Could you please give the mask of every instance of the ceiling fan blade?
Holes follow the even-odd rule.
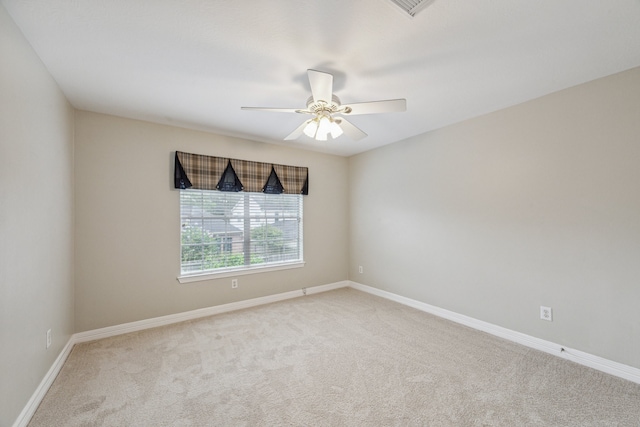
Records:
[[[293,113],[298,112],[302,112],[306,111],[302,109],[284,108],[280,108],[260,107],[241,107],[242,110],[250,110],[261,111],[282,112]]]
[[[304,122],[290,134],[286,137],[285,136],[284,140],[294,140],[296,139],[302,134],[305,127],[309,121],[308,120]]]
[[[366,102],[342,105],[341,107],[347,110],[351,109],[351,111],[342,113],[341,114],[353,115],[398,112],[402,112],[406,111],[406,99],[394,99],[392,100],[386,100]]]
[[[336,123],[338,123],[344,132],[348,136],[353,140],[358,140],[363,138],[367,136],[367,134],[351,123],[344,118],[340,117],[335,119]]]
[[[308,69],[308,76],[313,97],[314,102],[324,101],[327,103],[331,103],[332,97],[333,79],[333,75],[316,70]]]

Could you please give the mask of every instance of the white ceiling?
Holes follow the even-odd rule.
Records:
[[[412,19],[388,0],[242,0],[1,0],[75,108],[348,156],[640,65],[640,0],[435,0]],[[241,111],[240,106],[303,108],[310,93],[306,72],[308,68],[334,73],[334,93],[345,103],[406,97],[408,112],[350,117],[350,121],[370,135],[357,142],[344,137],[324,142],[314,141],[303,135],[297,142],[282,140],[307,117],[295,114]]]

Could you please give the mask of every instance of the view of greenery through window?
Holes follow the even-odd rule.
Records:
[[[182,190],[180,195],[181,217],[181,270],[183,274],[204,272],[235,268],[247,268],[263,265],[274,265],[302,260],[302,196],[285,194],[274,195],[261,193],[227,192],[204,190]]]

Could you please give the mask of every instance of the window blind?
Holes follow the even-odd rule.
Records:
[[[190,189],[181,191],[180,197],[181,213],[181,274],[196,274],[202,272],[252,268],[294,262],[303,260],[303,210],[302,195],[282,194],[269,194],[253,192],[228,192],[209,190]]]

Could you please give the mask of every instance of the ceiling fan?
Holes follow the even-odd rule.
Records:
[[[367,136],[367,134],[348,121],[344,116],[367,114],[398,112],[406,111],[406,99],[383,100],[342,105],[338,97],[332,93],[333,85],[333,75],[315,70],[307,69],[312,95],[308,100],[304,109],[286,108],[240,107],[244,110],[253,110],[279,112],[287,112],[305,114],[314,116],[304,122],[284,139],[289,140],[295,140],[303,134],[320,141],[326,141],[329,134],[334,140],[344,133],[354,140],[358,140]]]

